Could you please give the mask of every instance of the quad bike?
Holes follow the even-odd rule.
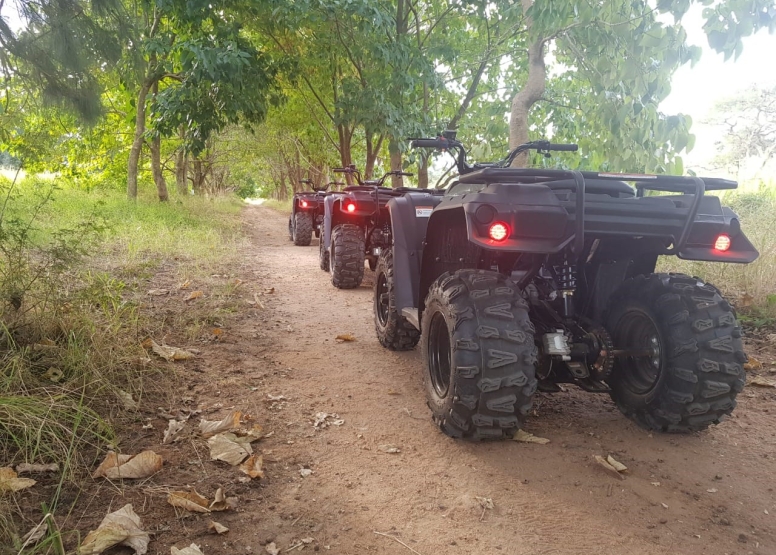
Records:
[[[320,234],[320,226],[323,220],[324,199],[328,189],[331,185],[341,185],[341,182],[331,182],[322,187],[315,187],[311,179],[303,179],[299,181],[311,187],[312,191],[305,191],[294,194],[292,201],[292,212],[288,222],[289,238],[296,246],[309,246],[314,233],[317,238]]]
[[[330,272],[333,286],[342,289],[357,288],[363,280],[365,261],[369,263],[370,269],[375,270],[378,257],[383,248],[390,245],[390,221],[386,209],[388,199],[411,195],[416,197],[421,206],[427,206],[426,212],[430,215],[431,205],[429,199],[440,191],[402,187],[395,189],[382,186],[389,176],[411,176],[412,174],[399,171],[392,171],[375,180],[362,180],[359,172],[352,165],[345,168],[336,168],[334,172],[351,174],[359,185],[347,187],[339,194],[326,197],[323,222],[321,227],[319,256],[321,269]]]
[[[737,188],[736,182],[713,178],[620,174],[509,167],[515,156],[526,151],[576,151],[578,146],[540,141],[521,145],[501,162],[470,166],[462,144],[449,137],[415,140],[412,146],[455,151],[459,176],[442,197],[430,197],[434,206],[429,218],[417,218],[418,201],[411,195],[388,200],[392,234],[377,263],[374,293],[375,328],[381,344],[392,350],[407,350],[421,342],[427,400],[435,423],[449,436],[477,440],[511,437],[531,409],[535,391],[559,391],[559,383],[573,383],[587,391],[608,393],[622,412],[643,427],[654,431],[687,432],[701,430],[730,414],[745,383],[745,355],[735,312],[716,287],[698,278],[654,271],[659,255],[699,261],[751,263],[759,254],[744,234],[737,215],[705,191]]]

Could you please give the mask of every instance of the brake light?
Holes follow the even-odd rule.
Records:
[[[495,241],[503,241],[508,237],[509,233],[509,229],[508,225],[502,222],[494,222],[489,228],[489,237]]]
[[[304,208],[308,207],[308,202],[306,200],[302,200],[301,202],[301,206]]]
[[[351,213],[355,211],[356,209],[356,205],[353,203],[351,202],[346,204],[346,210]]]
[[[723,234],[718,236],[715,242],[714,248],[719,251],[724,252],[728,251],[731,246],[731,240],[728,235]]]

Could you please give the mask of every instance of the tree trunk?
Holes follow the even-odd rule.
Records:
[[[429,158],[425,153],[421,152],[418,162],[418,187],[423,189],[428,188],[429,183],[428,166],[428,162]]]
[[[528,118],[531,107],[542,98],[545,90],[546,76],[546,70],[544,56],[544,49],[545,39],[539,38],[530,44],[528,51],[528,78],[526,84],[514,97],[512,102],[509,126],[509,147],[512,151],[518,146],[529,141],[529,122]],[[527,152],[515,157],[511,167],[522,167],[526,166],[528,158]],[[524,14],[532,4],[532,0],[522,0]],[[531,19],[526,16],[526,23],[529,31],[532,23]]]
[[[150,144],[152,173],[157,190],[158,197],[161,202],[167,202],[169,198],[166,182],[163,175],[161,163],[161,137],[158,132],[154,132],[154,136]],[[154,82],[152,92],[154,96],[158,93],[158,82]]]
[[[138,94],[136,109],[135,131],[128,162],[128,171],[127,194],[129,200],[136,201],[138,190],[138,171],[139,161],[143,143],[143,136],[145,132],[145,121],[146,113],[145,108],[147,95],[151,87],[151,81],[148,77],[143,83]]]
[[[352,138],[352,131],[344,125],[341,124],[337,126],[340,148],[339,149],[342,167],[348,167],[352,162],[351,146]],[[349,186],[354,185],[353,176],[347,172],[345,175],[347,185]]]
[[[366,161],[364,179],[370,179],[373,177],[376,161],[383,143],[384,135],[380,134],[375,142],[371,133],[366,132]]]
[[[402,171],[402,155],[400,150],[398,141],[392,137],[389,141],[389,148],[391,171]],[[403,186],[403,180],[402,176],[396,176],[392,175],[391,178],[393,188],[398,188]]]
[[[176,188],[179,196],[184,196],[188,195],[187,171],[188,167],[188,156],[182,144],[176,154],[175,170],[176,180]],[[179,136],[182,140],[184,137],[184,130],[182,126],[179,131]]]

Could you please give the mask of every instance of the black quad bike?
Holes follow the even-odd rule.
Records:
[[[442,192],[404,187],[395,189],[383,187],[385,180],[390,176],[411,176],[412,174],[399,171],[388,172],[379,179],[363,181],[353,165],[346,168],[336,168],[333,172],[351,174],[359,185],[347,187],[339,194],[326,197],[319,253],[321,270],[330,272],[333,286],[342,289],[351,289],[360,286],[364,275],[365,260],[369,263],[370,269],[375,270],[379,255],[384,247],[390,245],[391,230],[386,205],[389,200],[411,194],[415,197],[426,218],[432,211],[431,197]]]
[[[315,187],[311,179],[303,179],[299,182],[309,185],[312,190],[295,193],[292,200],[292,210],[288,224],[289,238],[296,246],[310,246],[313,234],[317,237],[320,235],[320,226],[323,221],[324,199],[326,197],[328,188],[332,185],[341,185],[341,182],[331,182],[322,187]]]
[[[735,312],[716,287],[688,275],[654,272],[659,255],[699,261],[750,263],[759,255],[742,231],[738,216],[705,191],[736,188],[737,183],[721,179],[509,168],[515,156],[532,148],[548,156],[551,151],[577,151],[577,146],[540,141],[520,146],[500,163],[469,166],[462,144],[449,137],[415,140],[412,146],[454,150],[459,176],[442,197],[432,197],[434,208],[429,218],[416,218],[419,202],[412,196],[393,198],[387,203],[393,233],[377,264],[374,293],[375,328],[381,344],[389,349],[406,350],[421,342],[427,400],[435,422],[449,436],[478,440],[511,437],[531,408],[535,391],[559,391],[558,383],[573,383],[587,391],[609,393],[621,411],[646,429],[670,432],[700,431],[730,414],[745,383],[743,344]]]

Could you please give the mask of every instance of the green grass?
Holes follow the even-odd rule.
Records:
[[[175,390],[179,378],[170,374],[167,365],[143,362],[147,355],[139,343],[147,333],[165,332],[170,323],[153,321],[140,309],[149,279],[160,269],[175,278],[202,278],[219,272],[221,262],[238,254],[243,238],[238,215],[244,203],[235,197],[213,198],[187,197],[160,204],[150,193],[131,203],[120,190],[60,188],[50,179],[27,178],[13,187],[0,176],[0,433],[0,466],[29,462],[59,462],[61,480],[48,504],[52,512],[69,510],[58,502],[62,488],[76,488],[108,445],[121,446],[121,438],[113,431],[115,422],[135,418],[130,411],[125,418],[123,403],[127,394],[140,405],[151,388],[163,395]],[[229,308],[220,306],[233,296],[234,283],[211,290],[213,306],[189,307],[185,316],[196,324]],[[16,504],[0,502],[0,546],[19,545],[18,521],[9,514]]]

